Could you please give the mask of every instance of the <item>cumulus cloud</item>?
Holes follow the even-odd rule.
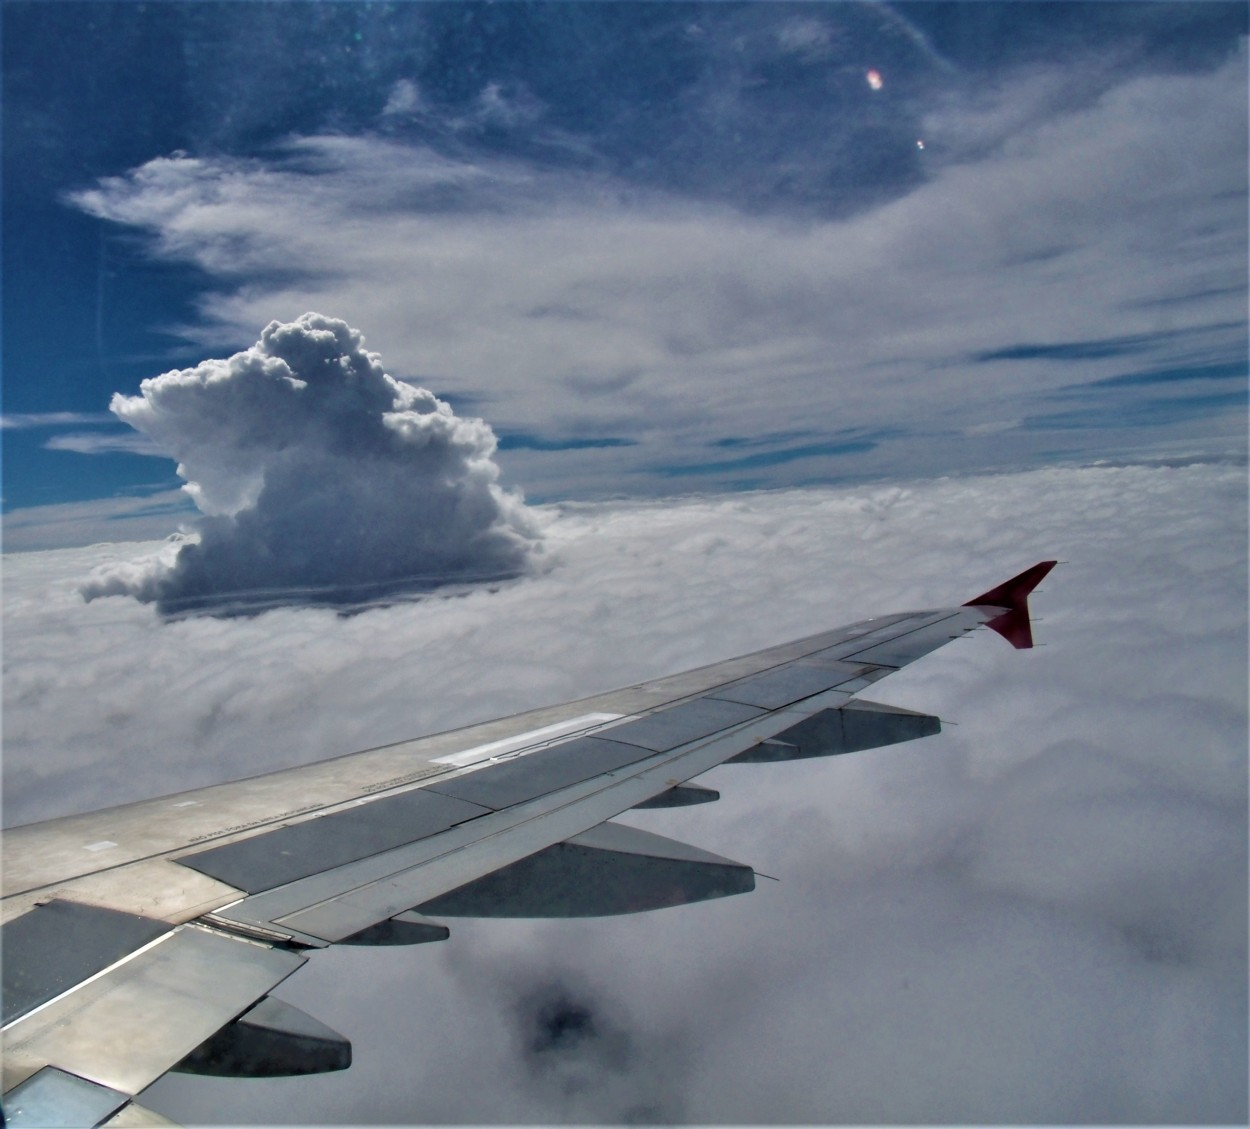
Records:
[[[408,951],[320,951],[278,994],[349,1035],[356,1055],[349,1073],[296,1080],[165,1079],[144,1100],[180,1123],[609,1123],[640,1115],[698,1123],[1246,1123],[1246,475],[1244,465],[1054,467],[1023,474],[676,500],[534,507],[546,544],[563,566],[521,584],[338,616],[329,608],[280,608],[258,618],[189,618],[164,626],[133,601],[80,602],[74,585],[87,567],[131,558],[141,550],[120,544],[5,558],[4,802],[12,823],[261,772],[644,680],[880,612],[959,602],[1038,558],[1064,559],[1034,599],[1040,648],[1017,654],[987,631],[956,642],[875,686],[871,697],[958,722],[928,740],[820,762],[720,768],[702,780],[722,793],[719,803],[621,818],[775,874],[750,895],[623,918],[559,922],[454,921],[449,941]]]
[[[480,419],[459,417],[433,394],[389,376],[358,332],[340,320],[309,312],[291,323],[271,322],[250,349],[143,381],[139,396],[114,395],[110,409],[176,462],[187,492],[202,513],[195,538],[148,562],[99,569],[81,589],[85,599],[127,594],[169,613],[208,609],[222,612],[291,601],[348,604],[449,583],[501,579],[522,573],[536,545],[536,532],[519,498],[498,487],[494,432]]]

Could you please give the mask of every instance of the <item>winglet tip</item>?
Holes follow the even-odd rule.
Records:
[[[964,606],[975,606],[1001,608],[1003,613],[986,621],[986,625],[1002,636],[1017,649],[1030,649],[1033,645],[1027,598],[1037,586],[1058,562],[1054,560],[1045,560],[1038,563],[983,594],[967,602]]]

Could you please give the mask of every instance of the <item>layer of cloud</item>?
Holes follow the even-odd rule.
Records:
[[[202,513],[194,539],[144,563],[100,569],[81,589],[86,599],[122,594],[156,604],[164,614],[206,609],[218,612],[289,602],[347,604],[454,583],[511,578],[523,572],[536,545],[536,531],[518,497],[499,489],[493,432],[482,420],[460,417],[431,393],[388,376],[359,333],[340,320],[309,313],[290,323],[270,322],[254,346],[238,354],[143,381],[139,396],[115,395],[111,410],[140,433],[143,441],[176,461],[186,490]]]
[[[133,601],[80,602],[75,585],[91,566],[133,558],[136,545],[23,555],[5,559],[4,801],[10,823],[269,770],[641,680],[879,612],[956,603],[1039,558],[1064,559],[1034,600],[1040,648],[1017,654],[983,631],[878,684],[872,697],[958,721],[936,738],[823,763],[726,767],[704,777],[724,798],[701,808],[629,815],[628,821],[744,861],[778,878],[745,897],[618,919],[558,923],[454,922],[450,941],[406,952],[320,952],[279,993],[350,1036],[356,1061],[346,1075],[271,1081],[162,1080],[145,1099],[174,1119],[194,1123],[514,1123],[643,1119],[723,1123],[1242,1122],[1246,1119],[1246,478],[1243,466],[1049,469],[1016,475],[650,503],[540,506],[536,516],[559,567],[511,586],[340,617],[325,608],[279,609],[253,619],[158,621]]]
[[[1096,382],[1137,370],[1244,359],[1246,246],[1245,53],[1206,73],[1137,75],[1092,96],[1060,98],[1068,72],[1041,71],[937,105],[926,127],[932,166],[912,192],[843,220],[751,214],[705,200],[632,188],[610,178],[460,150],[455,158],[391,137],[305,136],[272,162],[185,156],[160,158],[75,196],[90,214],[151,232],[158,255],[193,262],[226,284],[204,298],[198,336],[231,341],[276,312],[285,318],[325,301],[368,330],[397,371],[420,374],[444,395],[470,397],[501,428],[563,440],[625,435],[634,447],[509,451],[505,464],[528,489],[547,496],[661,489],[668,468],[704,461],[705,446],[728,435],[891,427],[891,437],[852,463],[834,454],[805,458],[774,471],[769,482],[802,481],[817,472],[896,473],[992,466],[1069,451],[1085,456],[1163,442],[1191,441],[1200,446],[1239,440],[1245,426],[1237,404],[1195,401],[1194,413],[1125,413],[1124,398]],[[1113,337],[1139,342],[1128,355],[1093,357],[1077,373],[1048,359],[979,361],[1026,343],[1062,345]],[[1059,393],[1076,414],[1098,418],[1099,428],[1030,428],[1030,419],[1052,419]]]
[[[190,523],[197,512],[182,490],[159,490],[119,496],[103,501],[69,502],[19,508],[3,514],[3,545],[5,553],[38,551],[107,542],[139,542],[156,540],[169,535],[169,531]]]

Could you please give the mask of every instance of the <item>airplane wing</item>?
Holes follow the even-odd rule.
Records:
[[[445,939],[455,917],[567,917],[628,913],[750,891],[755,877],[752,867],[610,820],[629,809],[715,801],[718,794],[691,781],[722,762],[769,762],[853,752],[937,733],[938,718],[858,699],[872,683],[982,624],[1020,648],[1033,646],[1026,599],[1055,562],[1046,560],[961,606],[883,616],[626,689],[275,773],[5,831],[2,916],[4,1121],[10,1126],[129,1126],[169,1124],[132,1100],[168,1070],[235,1076],[288,1075],[343,1069],[351,1063],[351,1047],[342,1036],[269,993],[326,946],[417,944]]]

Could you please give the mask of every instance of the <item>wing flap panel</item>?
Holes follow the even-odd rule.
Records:
[[[861,663],[900,668],[970,631],[984,621],[985,617],[970,610],[947,611],[927,616],[921,622],[902,633],[855,650],[840,648],[841,656]]]
[[[667,752],[759,716],[766,711],[761,708],[711,697],[702,697],[681,703],[611,727],[603,731],[606,737],[658,753]]]
[[[5,1063],[29,1074],[48,1064],[114,1090],[135,1095],[305,962],[305,956],[227,937],[197,926],[182,926],[109,970],[12,1023],[4,1032]]]
[[[315,818],[178,858],[178,862],[249,893],[271,889],[432,835],[485,813],[486,808],[434,790],[419,789],[371,800]]]
[[[3,954],[3,1024],[18,1018],[101,971],[170,930],[168,924],[137,915],[61,900],[54,900],[0,926],[0,950]]]
[[[732,701],[768,710],[776,709],[830,689],[857,676],[862,667],[829,666],[798,661],[716,689],[708,695],[718,700]]]
[[[648,751],[635,745],[597,737],[582,737],[488,766],[458,777],[428,786],[426,790],[495,810],[506,808],[636,762],[651,755]]]

